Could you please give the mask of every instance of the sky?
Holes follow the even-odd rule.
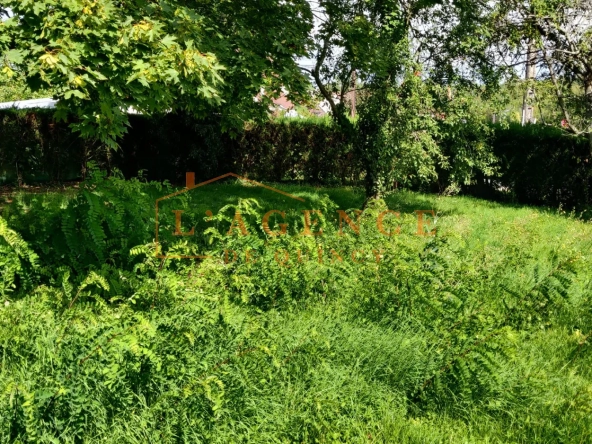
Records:
[[[317,0],[308,0],[315,17],[314,18],[314,27],[313,32],[317,31],[319,27],[321,22],[319,18],[324,16]],[[315,64],[315,59],[304,57],[296,59],[299,66],[309,69],[313,68]]]

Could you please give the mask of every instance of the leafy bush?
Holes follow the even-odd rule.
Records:
[[[6,442],[162,442],[195,441],[224,442],[369,442],[514,441],[518,442],[585,441],[592,431],[589,418],[591,367],[588,339],[592,328],[589,223],[530,209],[514,209],[466,198],[436,198],[400,192],[383,201],[371,201],[360,216],[360,235],[345,225],[342,236],[334,218],[337,199],[354,221],[364,193],[326,189],[326,196],[311,188],[285,190],[307,198],[307,206],[323,211],[318,220],[324,236],[269,236],[260,226],[263,213],[271,203],[251,198],[224,204],[206,234],[215,242],[206,243],[211,258],[197,261],[155,258],[152,228],[153,199],[172,190],[138,180],[126,181],[97,172],[72,197],[20,196],[5,210],[4,239],[13,239],[15,226],[39,259],[38,273],[30,274],[32,286],[17,285],[0,308],[0,437]],[[418,236],[414,209],[436,209],[436,236]],[[0,245],[12,263],[29,267],[24,243],[10,240]],[[253,236],[225,236],[237,208]],[[385,230],[401,230],[390,238],[376,230],[376,217],[388,207],[401,213],[385,222]],[[303,220],[295,214],[286,214],[291,231],[302,232]],[[185,238],[170,247],[176,252],[192,252],[192,245]],[[224,261],[227,248],[241,252],[237,261]],[[226,193],[240,195],[241,184],[224,185]],[[186,205],[218,196],[219,188]],[[245,260],[245,248],[251,248],[256,262]],[[78,232],[63,228],[72,217]],[[275,253],[279,250],[291,253],[286,261]],[[308,253],[306,260],[298,260],[297,250]],[[163,218],[165,231],[173,229]]]
[[[54,121],[51,111],[24,112],[20,111],[1,111],[0,116],[0,163],[4,171],[0,171],[0,182],[67,180],[78,178],[84,173],[88,160],[107,169],[120,168],[128,178],[136,175],[138,171],[145,169],[148,179],[183,182],[186,171],[194,171],[199,180],[205,180],[231,171],[262,180],[297,180],[315,183],[349,183],[358,181],[361,175],[360,164],[352,152],[351,143],[330,121],[319,119],[296,120],[292,119],[273,121],[246,129],[234,138],[222,133],[221,125],[214,120],[199,121],[182,114],[149,117],[131,114],[129,131],[119,140],[120,148],[117,152],[109,152],[99,145],[92,145],[70,133],[67,124]]]
[[[17,232],[9,228],[7,223],[0,215],[0,297],[4,297],[17,287],[15,280],[22,280],[22,287],[25,289],[30,288],[32,274],[38,263],[38,256],[30,249],[28,245]]]
[[[77,192],[68,199],[57,199],[52,202],[37,196],[30,199],[17,198],[6,216],[13,224],[27,228],[25,239],[40,257],[41,266],[39,271],[43,277],[42,282],[56,282],[63,286],[72,278],[74,285],[80,285],[93,271],[108,279],[111,297],[129,294],[134,267],[138,261],[133,254],[132,248],[152,242],[154,225],[154,195],[166,194],[168,185],[155,184],[147,185],[138,179],[126,181],[116,172],[108,178],[104,172],[90,168],[90,178],[81,184]]]
[[[354,154],[351,141],[331,120],[313,119],[301,120],[285,119],[254,127],[243,133],[236,143],[235,153],[236,159],[235,164],[238,170],[260,179],[269,181],[298,180],[308,183],[327,184],[342,184],[359,182],[361,178],[361,164]]]
[[[107,164],[104,149],[84,141],[69,130],[66,124],[56,122],[50,110],[35,111],[27,110],[0,110],[0,183],[28,183],[44,181],[63,181],[76,179],[80,177],[87,162],[94,159],[101,164]]]
[[[183,183],[186,171],[194,171],[198,181],[210,179],[230,171],[264,181],[302,181],[312,184],[356,184],[365,179],[363,152],[353,150],[353,143],[331,121],[319,119],[285,119],[247,128],[233,139],[222,133],[219,124],[214,121],[197,121],[182,115],[154,116],[130,116],[131,126],[128,132],[120,141],[121,150],[111,154],[99,146],[88,145],[71,134],[65,124],[56,123],[48,112],[2,111],[0,118],[0,182],[31,182],[43,180],[67,180],[82,177],[89,160],[110,171],[119,168],[128,179],[144,169],[147,179]],[[582,208],[590,204],[589,150],[585,141],[567,135],[556,128],[537,125],[491,126],[482,121],[469,97],[461,96],[450,102],[437,95],[436,109],[441,109],[445,118],[437,119],[428,116],[434,133],[430,150],[441,153],[425,164],[421,173],[428,184],[420,187],[415,173],[399,177],[400,181],[415,189],[425,187],[437,192],[454,192],[460,190],[475,195],[512,199],[531,204]],[[418,151],[407,150],[405,164],[408,172],[416,169],[417,159],[425,157]],[[393,146],[391,151],[384,151],[386,163],[399,148]],[[401,119],[409,125],[421,123],[403,114]],[[392,137],[386,131],[384,142],[392,145]],[[368,151],[369,160],[378,160]]]
[[[485,190],[489,196],[496,194],[500,197],[510,198],[522,203],[558,207],[583,209],[592,203],[592,181],[590,171],[591,154],[585,138],[579,138],[567,135],[558,128],[536,125],[528,125],[523,127],[518,124],[512,124],[508,127],[496,126],[493,141],[494,152],[499,161],[500,166],[499,173],[489,181],[481,181],[481,187],[469,191],[482,196]]]

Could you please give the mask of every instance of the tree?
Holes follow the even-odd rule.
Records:
[[[449,189],[458,189],[459,185],[470,183],[477,170],[490,173],[494,158],[487,142],[488,128],[464,97],[453,97],[451,88],[456,86],[459,92],[469,90],[473,93],[480,93],[482,84],[494,84],[499,75],[492,67],[494,58],[485,52],[486,46],[480,34],[485,22],[487,7],[476,1],[377,2],[381,13],[376,15],[380,25],[372,44],[379,56],[368,66],[367,77],[368,99],[360,108],[359,129],[356,146],[366,168],[366,193],[369,198],[377,197],[399,185],[407,185],[424,183],[438,178],[438,171],[448,170]]]
[[[423,79],[416,67],[408,65],[401,76],[391,77],[380,83],[380,88],[373,88],[370,96],[361,108],[357,148],[364,163],[366,174],[366,194],[368,198],[376,198],[398,186],[414,186],[437,181],[449,192],[456,192],[461,185],[470,184],[476,173],[481,172],[491,176],[496,160],[489,142],[492,131],[475,107],[474,92],[458,90],[453,98],[447,89],[429,79]],[[446,174],[445,181],[438,174]]]
[[[573,1],[553,2],[542,4],[536,4],[534,26],[538,32],[537,41],[550,78],[555,86],[558,102],[563,112],[565,120],[570,131],[576,135],[587,134],[589,139],[590,150],[592,154],[592,1]],[[575,110],[576,116],[570,114],[570,108]],[[571,99],[572,104],[568,103]]]
[[[0,24],[0,47],[3,76],[12,77],[22,73],[33,90],[50,86],[59,100],[57,114],[61,117],[73,116],[73,127],[86,137],[96,138],[114,147],[117,139],[124,133],[130,106],[145,114],[169,111],[182,111],[197,116],[218,114],[227,128],[254,116],[263,115],[266,102],[255,104],[253,98],[264,85],[273,91],[283,83],[295,91],[303,90],[304,80],[294,61],[294,56],[303,54],[311,21],[310,10],[304,0],[271,1],[267,0],[250,0],[239,2],[216,1],[142,0],[135,2],[104,0],[6,0],[5,4],[15,15]]]
[[[199,1],[191,1],[192,6],[204,17],[204,46],[216,55],[225,69],[221,75],[225,82],[217,87],[223,102],[222,106],[207,106],[204,112],[208,115],[219,114],[224,128],[241,128],[246,120],[268,120],[270,100],[280,95],[283,89],[287,89],[293,98],[305,98],[308,94],[310,87],[308,79],[301,71],[296,62],[296,58],[305,55],[310,41],[309,33],[312,28],[312,15],[309,3],[305,0],[244,0],[239,2],[220,0]],[[252,99],[260,93],[263,87],[266,95],[260,96],[260,101],[256,102]]]
[[[491,30],[490,26],[492,6],[491,2],[485,2],[477,0],[420,0],[410,2],[407,14],[409,18],[409,35],[411,56],[416,63],[422,66],[425,73],[429,73],[430,78],[443,85],[497,85],[500,77],[504,72],[499,70],[497,55],[489,46]]]
[[[390,44],[394,41],[391,27],[395,22],[391,19],[402,14],[402,5],[395,1],[365,0],[321,0],[313,10],[318,25],[313,34],[313,42],[310,55],[315,61],[313,68],[303,68],[312,78],[323,98],[329,103],[334,120],[344,128],[350,128],[351,124],[347,118],[347,110],[345,104],[345,96],[350,87],[355,89],[357,82],[352,80],[355,72],[356,79],[362,83],[370,79],[383,69],[384,57],[390,57],[391,53],[385,50],[384,43]],[[405,37],[404,27],[398,25],[399,38]],[[391,35],[388,41],[383,37],[387,34]]]
[[[374,88],[372,94],[361,108],[360,115],[358,149],[366,169],[366,196],[376,198],[397,185],[410,185],[417,179],[423,181],[436,178],[435,163],[443,161],[443,157],[433,136],[437,130],[437,124],[433,112],[433,100],[421,78],[408,70],[403,80],[399,85],[396,78],[391,77],[382,82],[379,88]]]
[[[589,135],[591,153],[592,150],[592,2],[584,0],[553,0],[549,1],[537,0],[515,0],[506,2],[498,2],[492,15],[491,26],[494,40],[504,43],[522,58],[522,51],[526,48],[527,65],[539,67],[539,77],[550,79],[554,87],[558,103],[563,113],[566,129],[574,135]]]

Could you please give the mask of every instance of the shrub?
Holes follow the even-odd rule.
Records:
[[[347,228],[342,237],[331,216],[337,204],[310,188],[300,192],[310,206],[322,210],[323,237],[269,236],[259,227],[266,202],[252,198],[230,203],[216,215],[207,234],[217,241],[208,246],[211,258],[197,261],[154,258],[152,199],[172,191],[163,186],[94,172],[75,195],[66,198],[20,197],[5,211],[7,224],[0,219],[0,252],[7,253],[9,274],[21,276],[38,253],[38,273],[30,275],[33,286],[15,285],[8,304],[0,304],[0,440],[8,442],[167,442],[190,441],[227,442],[369,442],[441,441],[512,440],[519,442],[581,441],[590,434],[590,357],[587,340],[592,329],[589,224],[531,209],[513,209],[465,198],[437,198],[402,192],[389,196],[388,201],[370,201],[360,217],[360,235]],[[405,211],[428,206],[437,210],[436,236],[416,236],[416,218]],[[376,230],[376,218],[387,206],[402,213],[387,229],[401,228],[399,235],[387,238]],[[241,210],[252,237],[224,236],[234,210]],[[221,260],[224,249],[256,249],[257,262]],[[312,253],[306,262],[292,257],[282,266],[274,254],[279,249],[306,249]],[[289,224],[301,232],[303,218],[290,214]],[[171,247],[180,253],[191,248],[183,238]],[[70,218],[76,221],[76,234],[62,226]],[[350,260],[353,249],[360,251],[357,264]],[[320,262],[315,254],[319,247],[325,252]]]
[[[17,288],[24,290],[31,288],[33,274],[38,265],[38,257],[17,232],[9,228],[6,220],[0,216],[0,297],[3,297]],[[18,286],[18,281],[22,282]]]
[[[50,111],[1,111],[0,116],[0,182],[18,183],[51,180],[70,180],[85,176],[87,163],[91,161],[110,172],[119,168],[128,179],[144,169],[147,179],[183,183],[186,171],[195,171],[198,182],[222,175],[230,171],[262,181],[297,181],[312,184],[360,184],[366,177],[362,161],[377,162],[371,151],[354,151],[352,141],[328,119],[282,119],[247,128],[233,138],[223,133],[216,120],[196,121],[184,115],[145,116],[131,115],[129,132],[120,140],[120,150],[111,153],[100,146],[86,143],[71,133],[66,124],[54,122]],[[515,200],[522,203],[583,209],[591,203],[590,153],[585,139],[572,137],[553,127],[537,125],[490,126],[481,121],[468,97],[459,97],[456,101],[437,103],[437,108],[445,111],[446,119],[434,119],[429,113],[423,116],[430,124],[434,134],[411,150],[397,154],[405,166],[398,177],[398,185],[406,184],[414,189],[429,189],[436,192],[454,192],[460,189],[474,195]],[[391,165],[393,153],[398,153],[401,148],[392,144],[393,128],[385,129],[381,143],[388,147],[380,161],[384,165]],[[412,126],[426,123],[402,115],[397,117]],[[412,171],[416,169],[424,175],[421,182]],[[427,134],[410,127],[410,133]],[[424,158],[419,169],[418,157]],[[368,127],[365,131],[376,131]]]
[[[500,163],[500,172],[489,184],[488,189],[504,190],[505,194],[521,203],[558,207],[583,209],[592,202],[592,177],[590,163],[592,158],[586,139],[567,135],[558,128],[538,125],[528,125],[523,127],[518,124],[512,124],[508,127],[496,126],[493,144],[495,154]]]

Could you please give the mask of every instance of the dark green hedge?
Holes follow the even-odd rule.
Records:
[[[110,154],[96,145],[89,144],[72,134],[65,123],[56,123],[49,110],[36,112],[14,111],[0,111],[0,183],[63,181],[83,177],[85,164],[90,160],[107,169],[117,167],[129,178],[143,169],[148,179],[183,183],[186,171],[195,171],[199,182],[230,171],[265,181],[300,181],[317,184],[358,184],[363,175],[361,164],[354,154],[350,140],[329,121],[317,120],[281,120],[249,128],[234,137],[222,133],[216,121],[196,121],[184,115],[168,115],[150,118],[134,115],[130,116],[131,125],[127,134],[120,142],[121,150]],[[560,129],[535,125],[525,126],[514,125],[507,128],[496,126],[493,140],[494,150],[500,161],[500,172],[494,179],[478,177],[478,185],[465,188],[465,192],[485,197],[501,197],[523,203],[574,208],[588,206],[592,201],[591,152],[586,140],[565,135]]]
[[[87,161],[92,160],[104,168],[118,167],[127,176],[132,176],[144,169],[148,179],[182,182],[186,171],[195,171],[197,180],[207,179],[229,172],[246,175],[255,179],[274,181],[300,180],[310,183],[339,184],[352,183],[359,180],[361,168],[352,153],[351,144],[329,121],[315,120],[282,120],[250,128],[234,137],[222,133],[217,122],[200,122],[183,115],[168,115],[149,118],[135,115],[130,116],[130,128],[120,143],[121,149],[114,153],[108,153],[96,146],[92,146],[71,134],[66,124],[53,122],[52,111],[25,112],[21,111],[2,111],[0,115],[0,183],[23,181],[28,182],[75,179],[82,176]]]
[[[523,127],[517,124],[507,128],[495,127],[494,151],[500,163],[500,174],[492,180],[485,181],[490,191],[505,195],[512,200],[521,203],[579,209],[589,206],[592,202],[592,163],[590,147],[586,138],[570,136],[558,128],[539,125],[528,125]]]
[[[351,183],[359,180],[361,168],[352,153],[351,145],[340,131],[329,122],[305,120],[282,120],[250,128],[232,138],[227,134],[223,134],[216,123],[198,122],[184,116],[168,115],[158,118],[148,119],[138,116],[132,116],[130,130],[121,142],[121,156],[115,163],[128,175],[133,175],[140,169],[147,170],[148,177],[159,180],[166,179],[182,182],[186,171],[195,171],[198,180],[207,179],[229,172],[245,175],[255,179],[274,181],[304,181],[308,183],[339,184]]]
[[[0,111],[0,184],[22,182],[27,183],[43,181],[61,181],[75,179],[80,177],[85,157],[92,157],[92,148],[83,142],[64,125],[55,123],[50,112]]]

